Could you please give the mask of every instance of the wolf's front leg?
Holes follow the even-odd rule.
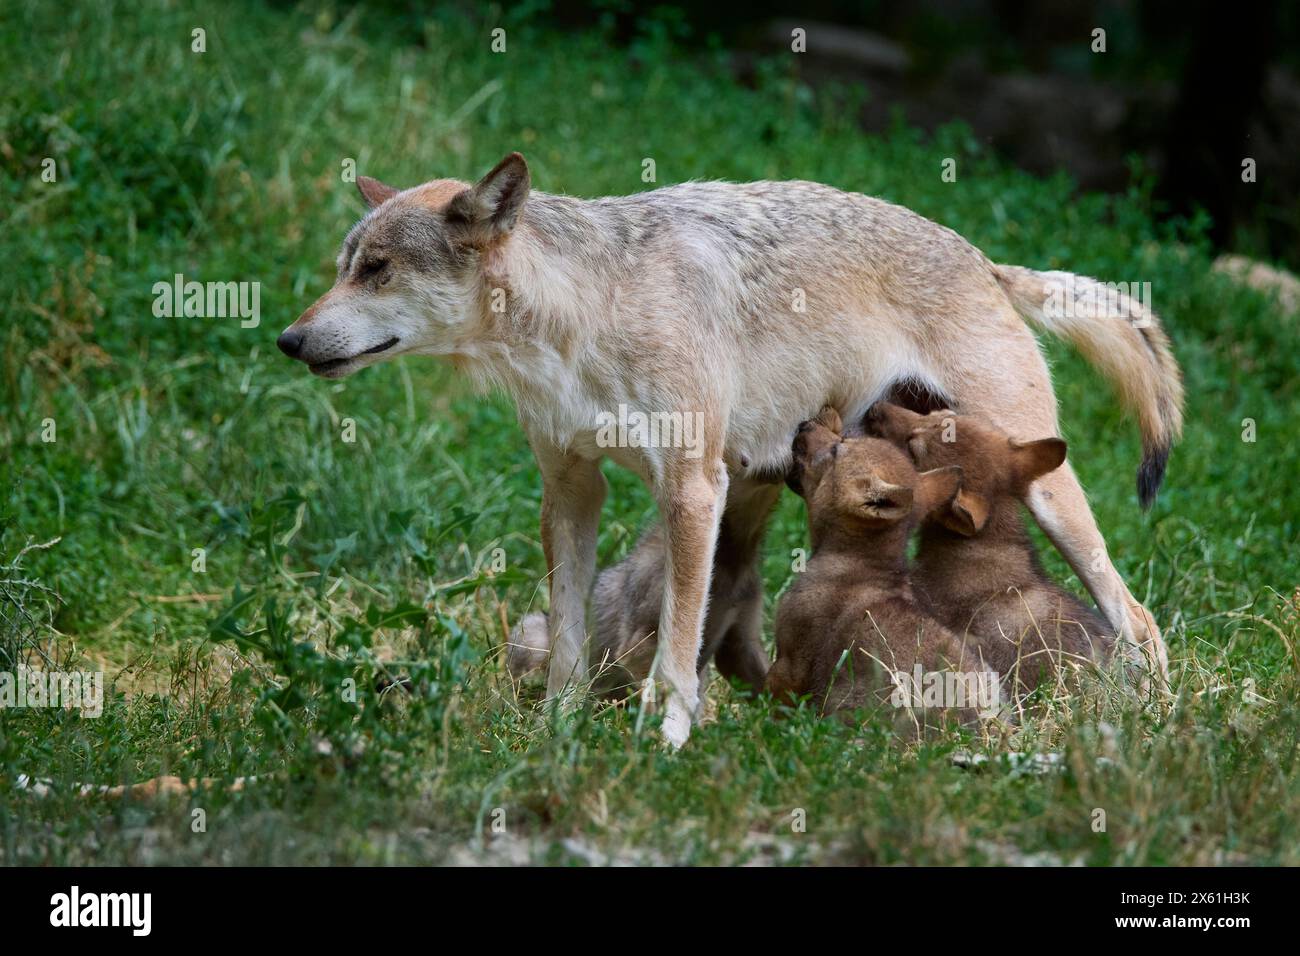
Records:
[[[660,618],[659,649],[656,676],[666,682],[668,695],[663,726],[664,739],[676,748],[686,741],[699,700],[698,659],[710,585],[716,539],[726,497],[728,477],[722,461],[686,460],[667,470],[666,487],[659,489],[660,507],[668,540],[664,595]]]
[[[581,458],[541,441],[533,441],[533,448],[543,479],[541,535],[549,575],[551,600],[548,622],[551,651],[547,685],[547,698],[554,701],[570,700],[575,686],[586,678],[587,667],[586,600],[594,572],[597,537],[601,507],[606,493],[606,483],[597,462]]]

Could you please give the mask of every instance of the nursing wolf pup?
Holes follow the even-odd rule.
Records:
[[[595,692],[619,698],[648,678],[659,647],[658,630],[664,586],[666,540],[661,523],[651,527],[622,561],[598,574],[592,596],[591,676]],[[701,697],[711,661],[723,677],[736,679],[753,693],[762,690],[769,662],[762,644],[762,583],[756,563],[764,522],[735,522],[736,510],[724,514],[720,525],[708,607],[698,663]],[[526,615],[512,630],[506,650],[506,666],[516,680],[547,663],[551,649],[547,614],[536,612]],[[780,486],[755,486],[755,499],[745,504],[761,509],[765,517]]]
[[[870,410],[864,422],[867,433],[886,439],[910,455],[918,469],[960,466],[963,476],[960,490],[951,502],[932,513],[922,527],[912,580],[934,614],[958,635],[974,638],[984,659],[1008,680],[1012,691],[1032,690],[1043,677],[1057,678],[1068,667],[1108,661],[1114,646],[1114,631],[1094,610],[1053,582],[1043,569],[1019,511],[1033,483],[1063,464],[1067,444],[1055,437],[1020,443],[990,424],[943,409],[923,415],[883,401]]]
[[[896,706],[898,719],[912,721],[918,729],[955,715],[968,722],[974,720],[977,708],[994,706],[999,680],[959,638],[928,613],[912,591],[907,560],[908,539],[919,521],[949,503],[958,492],[961,468],[948,467],[918,472],[907,456],[888,442],[868,437],[842,438],[839,414],[827,407],[815,419],[802,424],[795,440],[790,485],[806,500],[812,552],[807,565],[778,604],[775,629],[777,654],[766,684],[775,698],[790,701],[809,695],[822,713]],[[960,687],[959,699],[937,699],[934,713],[924,707],[920,688],[938,675],[940,686]],[[979,700],[979,680],[983,679],[986,698]]]
[[[534,191],[524,157],[512,152],[476,184],[441,178],[403,191],[362,176],[356,182],[371,211],[347,234],[337,261],[337,280],[278,339],[279,348],[323,378],[337,378],[405,353],[444,356],[482,386],[499,386],[513,397],[543,478],[541,529],[551,588],[549,696],[563,700],[588,671],[584,608],[594,574],[595,546],[605,483],[598,462],[607,456],[645,479],[659,505],[666,543],[657,677],[668,686],[663,735],[675,746],[686,741],[698,700],[697,666],[719,522],[764,477],[787,470],[795,426],[828,402],[855,421],[898,382],[916,381],[967,413],[982,414],[1018,438],[1057,433],[1057,409],[1046,364],[1021,316],[1074,342],[1111,378],[1136,414],[1145,443],[1138,488],[1144,505],[1153,497],[1181,423],[1182,390],[1178,370],[1157,317],[1135,300],[1116,298],[1120,316],[1072,306],[1109,300],[1094,279],[994,264],[954,232],[895,205],[810,182],[688,183],[626,196],[586,200]],[[1166,655],[1154,619],[1131,595],[1109,559],[1079,482],[1065,465],[1036,482],[1026,503],[1120,633],[1162,674]],[[646,415],[697,415],[703,441],[614,447],[603,438],[602,420],[622,405]]]

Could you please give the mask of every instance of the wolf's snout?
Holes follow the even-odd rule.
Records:
[[[276,343],[279,349],[290,358],[297,358],[302,350],[304,339],[303,334],[290,328],[284,331],[277,339]]]

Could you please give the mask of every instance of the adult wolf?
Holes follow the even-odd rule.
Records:
[[[1020,314],[1075,342],[1112,379],[1137,415],[1145,444],[1138,489],[1145,505],[1154,494],[1181,423],[1182,385],[1159,320],[1142,305],[1121,296],[1122,315],[1089,316],[1050,303],[1106,299],[1099,283],[1082,277],[995,265],[957,234],[899,206],[810,182],[688,183],[628,196],[585,200],[533,191],[524,157],[512,152],[476,184],[440,179],[402,191],[361,176],[357,185],[371,209],[343,242],[336,283],[278,338],[281,349],[323,377],[340,377],[400,354],[442,355],[484,386],[498,385],[513,397],[543,478],[541,536],[551,577],[549,695],[559,698],[586,674],[585,611],[605,484],[597,463],[605,455],[642,475],[658,501],[666,542],[658,676],[668,685],[663,734],[674,746],[685,742],[699,701],[696,665],[720,518],[730,502],[746,502],[736,520],[762,521],[760,482],[787,470],[796,425],[829,403],[854,422],[877,400],[903,385],[931,393],[959,412],[981,415],[1016,438],[1035,439],[1057,433],[1057,410],[1046,363]],[[1140,648],[1157,678],[1167,668],[1164,646],[1152,616],[1134,599],[1112,564],[1078,481],[1067,464],[1034,483],[1028,507],[1131,648]],[[599,426],[621,405],[644,412],[701,414],[703,441],[690,447],[606,447]]]

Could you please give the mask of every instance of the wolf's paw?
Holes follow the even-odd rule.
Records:
[[[694,706],[686,704],[678,694],[672,694],[669,699],[665,709],[665,714],[661,732],[665,742],[674,749],[678,749],[685,744],[689,737],[691,728]]]

